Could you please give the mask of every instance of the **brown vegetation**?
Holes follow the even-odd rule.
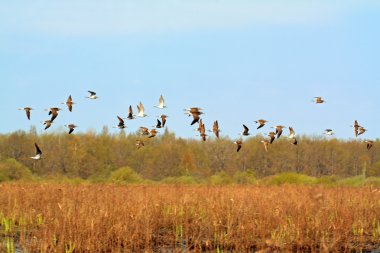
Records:
[[[10,241],[29,252],[143,252],[162,251],[180,252],[186,249],[192,251],[208,250],[213,251],[223,250],[244,252],[256,250],[275,251],[348,251],[352,250],[380,248],[380,192],[369,188],[331,188],[300,186],[263,187],[251,186],[197,187],[173,186],[125,186],[101,185],[27,184],[0,184],[0,197],[1,241]],[[2,251],[6,251],[5,243],[1,243]]]

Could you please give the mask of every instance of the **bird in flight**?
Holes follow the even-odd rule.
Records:
[[[131,119],[130,120],[135,118],[133,112],[131,104],[129,107],[129,112],[127,118],[127,119]]]
[[[317,104],[325,103],[326,101],[321,98],[323,97],[314,97],[314,100],[313,101]]]
[[[272,144],[275,139],[275,132],[270,132],[268,133],[269,139],[269,143]]]
[[[44,129],[45,130],[47,130],[51,125],[53,123],[52,120],[45,120],[43,124],[46,125]]]
[[[285,128],[285,126],[279,125],[278,126],[272,127],[270,128],[275,128],[276,129],[275,133],[277,134],[277,138],[279,138],[281,135],[283,131],[283,128]]]
[[[63,109],[55,107],[54,107],[52,108],[51,108],[47,111],[49,111],[48,115],[51,115],[51,120],[49,121],[53,122],[56,117],[58,116],[58,112]]]
[[[71,134],[77,126],[74,124],[70,124],[68,125],[64,125],[69,128],[69,134]]]
[[[162,125],[162,129],[165,125],[167,120],[166,120],[168,116],[163,114],[164,115],[159,116],[161,117]]]
[[[295,132],[293,128],[294,127],[289,127],[289,134],[288,138],[293,139],[295,136]]]
[[[266,123],[267,122],[269,122],[263,119],[259,119],[259,120],[253,122],[260,124],[259,125],[257,128],[258,129],[262,128]]]
[[[33,157],[29,157],[32,159],[36,160],[40,160],[42,157],[42,152],[40,148],[38,147],[37,143],[35,143],[36,155]]]
[[[18,108],[18,110],[24,110],[26,113],[26,117],[27,115],[28,120],[30,120],[30,116],[31,112],[30,111],[34,109],[30,107],[25,107],[23,108]]]
[[[374,142],[371,140],[367,140],[364,142],[368,145],[366,145],[368,151],[369,150],[372,148]]]
[[[219,134],[220,130],[219,127],[218,122],[216,119],[213,124],[212,132],[214,133],[217,138],[219,138]]]
[[[325,131],[323,134],[331,136],[332,135],[334,135],[334,133],[332,129],[327,129],[323,130]]]
[[[141,148],[144,147],[144,142],[141,140],[136,140],[136,144],[135,144],[138,150],[139,149]]]
[[[157,123],[155,127],[158,128],[162,128],[162,124],[160,120],[158,119],[157,118]]]
[[[139,105],[137,105],[138,112],[137,116],[140,117],[146,117],[147,115],[145,113],[145,109],[141,101],[140,101]]]
[[[364,133],[368,130],[363,127],[359,127],[358,131],[359,131],[358,135],[364,134]]]
[[[195,124],[195,123],[199,122],[200,116],[200,115],[204,113],[200,110],[204,110],[201,108],[196,107],[193,107],[185,109],[185,114],[188,114],[189,116],[193,116],[193,122],[192,120],[191,125]]]
[[[150,134],[148,138],[151,138],[156,136],[158,132],[157,131],[155,128],[151,129],[149,132]]]
[[[243,129],[244,127],[243,133],[242,131],[241,135],[246,136],[250,135],[249,130],[249,128],[245,125],[243,123]]]
[[[119,123],[115,128],[123,129],[126,128],[125,123],[123,119],[121,117],[117,116],[117,117],[119,121]]]
[[[165,101],[162,95],[161,95],[159,99],[159,104],[156,106],[154,107],[159,108],[161,109],[166,108]]]
[[[67,100],[66,102],[60,104],[66,104],[68,108],[69,111],[72,112],[72,108],[73,104],[75,104],[72,100],[72,99],[71,95],[70,95]]]
[[[358,135],[359,127],[361,127],[358,123],[358,122],[356,119],[354,122],[354,125],[350,126],[354,128],[355,137],[359,136]]]
[[[149,135],[150,133],[148,128],[146,127],[142,127],[141,125],[140,129],[140,133],[139,131],[140,135]]]
[[[87,91],[91,94],[85,98],[93,99],[97,99],[100,97],[96,96],[96,92],[91,91]]]
[[[261,140],[262,144],[263,143],[265,151],[268,152],[268,148],[269,142],[268,140]]]
[[[237,152],[239,152],[242,147],[243,141],[244,140],[241,139],[237,140],[233,143],[237,145]]]

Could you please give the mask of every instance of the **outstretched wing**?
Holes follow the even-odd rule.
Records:
[[[38,143],[35,143],[36,153],[36,155],[42,155],[42,151],[41,150],[37,144]]]

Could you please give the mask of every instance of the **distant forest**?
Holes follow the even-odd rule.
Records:
[[[17,131],[12,133],[0,135],[0,181],[5,181],[4,177],[10,178],[20,176],[15,174],[24,172],[16,171],[9,171],[9,167],[21,167],[30,171],[31,175],[40,177],[57,176],[95,180],[101,180],[108,177],[115,171],[123,167],[127,167],[138,174],[142,179],[158,181],[170,177],[190,176],[197,179],[204,179],[221,172],[231,175],[241,172],[250,171],[257,179],[283,172],[296,172],[315,177],[334,175],[341,177],[349,177],[363,174],[367,176],[380,176],[380,153],[376,143],[370,150],[366,150],[366,144],[361,140],[341,140],[325,137],[298,136],[298,146],[291,145],[289,139],[282,137],[271,144],[267,153],[260,141],[265,137],[259,135],[245,139],[241,150],[237,152],[234,140],[222,137],[218,139],[211,137],[204,141],[199,138],[185,139],[177,137],[167,129],[164,133],[153,138],[149,138],[135,134],[126,134],[123,130],[116,134],[110,134],[106,126],[99,134],[93,132],[66,134],[68,133],[49,133],[38,135],[35,128],[31,127],[29,131]],[[35,155],[35,141],[39,145],[43,153],[43,159],[38,161],[28,158]],[[137,149],[136,144],[136,139],[142,139],[145,143],[144,147]]]

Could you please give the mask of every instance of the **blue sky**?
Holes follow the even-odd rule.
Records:
[[[19,129],[28,130],[34,124],[40,133],[44,132],[41,121],[48,119],[46,108],[60,105],[71,94],[76,104],[72,113],[64,109],[48,132],[63,131],[63,124],[74,123],[79,125],[78,131],[101,130],[105,125],[111,128],[117,124],[116,114],[125,118],[130,104],[136,111],[136,105],[142,100],[149,117],[128,122],[126,132],[135,132],[139,126],[154,126],[157,114],[168,114],[168,128],[179,136],[196,137],[189,119],[183,113],[183,109],[192,106],[205,108],[204,120],[207,128],[217,119],[224,134],[236,139],[243,123],[250,127],[253,133],[267,133],[273,125],[293,126],[297,134],[319,135],[327,128],[332,128],[338,138],[353,138],[353,130],[349,127],[355,119],[369,130],[362,138],[374,139],[378,137],[380,80],[380,35],[378,27],[380,23],[380,3],[376,1],[207,1],[127,1],[123,0],[101,1],[21,1],[15,0],[0,4],[0,110],[3,119],[0,125],[0,133],[8,133]],[[31,121],[26,120],[24,113],[15,109],[28,105],[34,108]],[[168,108],[163,111],[154,108],[161,93],[165,97]],[[257,131],[253,121],[261,118],[268,119],[269,125]],[[95,90],[101,99],[94,101],[86,100],[87,90]],[[316,105],[310,101],[316,96],[322,96],[327,100],[326,104]]]

